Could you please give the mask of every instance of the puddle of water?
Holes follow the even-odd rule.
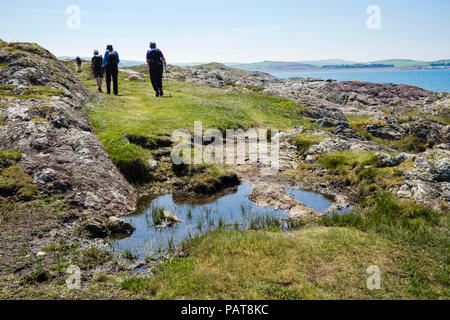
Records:
[[[112,248],[116,253],[128,249],[140,259],[155,254],[179,244],[186,239],[214,229],[221,225],[235,227],[241,229],[249,228],[256,217],[271,217],[279,219],[290,217],[284,211],[267,208],[261,208],[245,197],[255,188],[247,183],[239,186],[235,193],[225,195],[219,198],[207,200],[197,199],[193,195],[187,196],[173,195],[169,194],[146,199],[139,207],[138,211],[134,214],[123,218],[134,226],[136,230],[130,237],[114,241]],[[292,189],[286,189],[286,191],[307,206],[322,212],[329,208],[334,203],[318,194]],[[155,207],[170,211],[183,221],[165,229],[156,228],[153,223],[152,211]]]
[[[326,196],[312,192],[309,192],[296,189],[291,189],[287,188],[286,191],[289,195],[293,196],[296,200],[300,201],[308,207],[323,213],[334,204],[331,200],[327,199]],[[346,213],[351,211],[351,208],[344,208],[340,210],[339,209],[338,213]]]

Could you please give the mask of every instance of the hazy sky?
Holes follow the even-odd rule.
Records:
[[[94,48],[104,49],[107,43],[112,43],[120,53],[121,59],[144,60],[149,41],[155,40],[170,62],[252,62],[266,60],[276,60],[293,61],[338,58],[356,61],[367,61],[390,58],[406,58],[422,60],[436,60],[450,57],[450,0],[285,0],[220,0],[168,0],[88,1],[42,0],[38,1],[14,0],[0,0],[0,38],[9,41],[26,41],[37,42],[58,56],[69,55],[91,56]],[[381,8],[381,29],[368,29],[366,23],[370,15],[366,11],[371,4]],[[67,23],[69,16],[66,9],[71,5],[77,5],[81,10],[80,29],[69,29]],[[76,26],[76,20],[71,20],[72,26]]]

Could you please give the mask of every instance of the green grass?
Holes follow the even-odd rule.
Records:
[[[448,213],[435,211],[423,204],[418,204],[413,201],[399,201],[395,199],[388,193],[378,193],[374,206],[363,211],[341,215],[336,214],[321,218],[320,224],[329,227],[342,227],[356,229],[374,235],[379,235],[396,245],[401,247],[405,254],[397,263],[402,269],[406,284],[405,293],[417,299],[448,299],[449,295],[448,286],[450,281],[449,258],[449,229]]]

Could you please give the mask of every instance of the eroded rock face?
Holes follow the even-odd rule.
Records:
[[[264,185],[260,185],[254,188],[252,192],[248,196],[249,199],[254,202],[259,206],[263,208],[270,207],[276,210],[280,209],[285,211],[290,214],[292,218],[300,218],[317,217],[323,215],[323,214],[313,209],[307,207],[299,201],[293,197],[287,194],[285,190],[281,186],[277,185],[269,184]]]
[[[7,63],[7,68],[0,68],[0,89],[2,93],[0,97],[0,150],[19,150],[23,155],[20,165],[33,179],[36,185],[42,193],[65,198],[67,202],[84,211],[93,211],[108,215],[122,215],[134,210],[137,197],[135,190],[124,178],[111,161],[106,151],[94,134],[83,109],[83,104],[87,105],[88,91],[78,80],[75,75],[49,52],[34,44],[21,43],[17,44],[4,44],[0,49],[0,63]]]

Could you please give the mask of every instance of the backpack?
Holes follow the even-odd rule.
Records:
[[[113,51],[109,53],[108,58],[108,65],[113,67],[117,67],[119,63],[118,58],[117,52]]]
[[[162,65],[162,55],[160,51],[158,50],[150,50],[148,54],[148,58],[150,66],[154,66],[154,67]]]
[[[103,60],[102,56],[94,56],[93,61],[93,68],[97,70],[101,69],[103,64]]]

